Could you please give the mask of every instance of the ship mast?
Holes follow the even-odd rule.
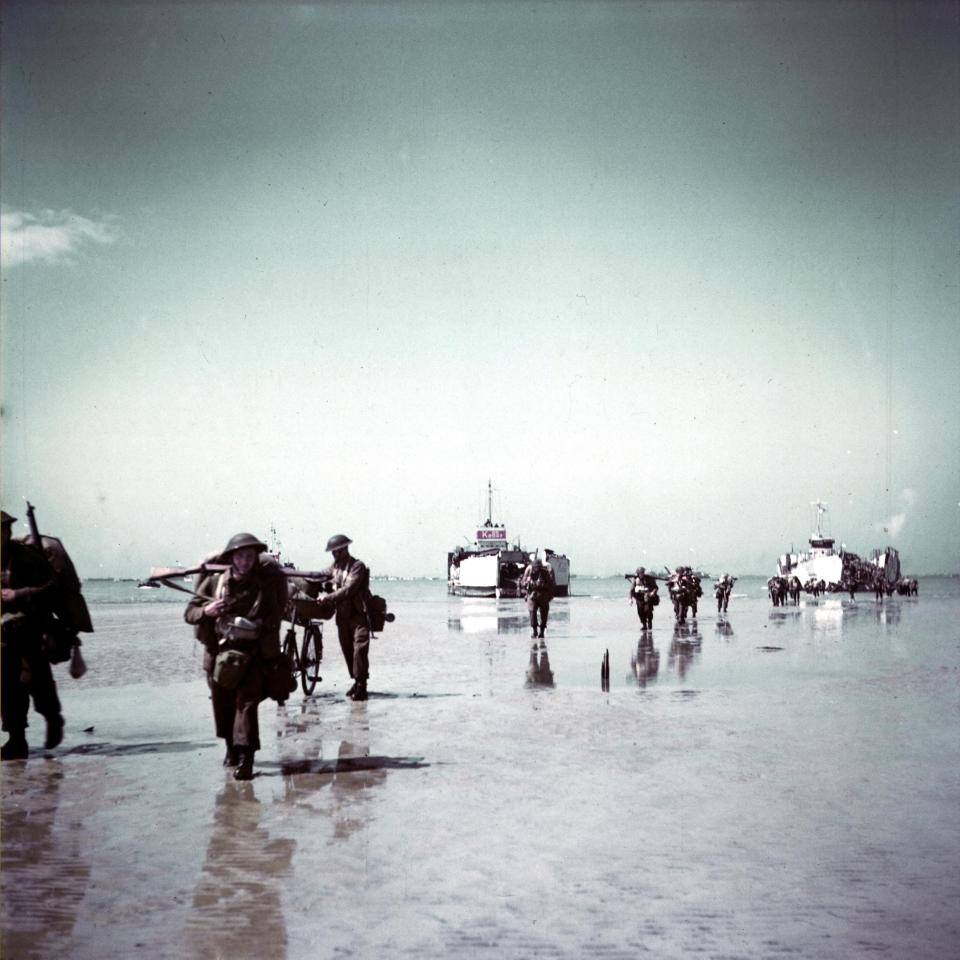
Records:
[[[816,536],[817,540],[822,538],[821,525],[821,520],[822,514],[826,512],[827,503],[819,500],[811,502],[811,505],[817,507]]]
[[[487,522],[488,525],[492,525],[492,481],[488,478],[488,499]]]

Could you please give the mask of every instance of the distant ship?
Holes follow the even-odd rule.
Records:
[[[506,527],[492,520],[492,485],[488,481],[488,502],[487,519],[476,531],[472,546],[467,548],[457,547],[447,553],[448,593],[457,596],[509,598],[520,596],[519,579],[534,554],[551,567],[556,585],[555,596],[567,596],[569,592],[570,563],[567,557],[548,548],[532,551],[522,548],[518,542],[512,545],[508,542]]]
[[[834,548],[835,540],[823,534],[821,522],[827,505],[820,500],[812,504],[817,510],[816,532],[809,537],[809,551],[783,554],[777,560],[777,573],[781,576],[798,577],[804,585],[812,580],[816,582],[823,581],[830,590],[848,589],[848,584],[853,583],[856,589],[872,589],[879,570],[890,585],[900,580],[900,563],[898,551],[890,546],[873,550],[869,558],[864,559],[841,546],[839,551]]]

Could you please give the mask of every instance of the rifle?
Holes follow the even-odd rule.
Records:
[[[138,586],[142,586],[150,584],[161,584],[167,587],[200,599],[209,600],[210,598],[184,586],[171,582],[172,578],[185,578],[199,574],[207,574],[222,573],[230,568],[229,564],[209,562],[204,562],[192,568],[174,567],[153,567],[145,580],[139,581]],[[326,583],[332,581],[333,577],[325,573],[314,571],[300,571],[290,567],[281,567],[280,572],[287,577],[294,577],[311,582]]]
[[[669,578],[654,573],[648,572],[644,575],[654,579],[664,581]],[[627,573],[623,575],[624,579],[632,580],[636,578],[637,574],[635,573]]]
[[[26,503],[26,510],[31,537],[34,545],[38,548],[45,559],[47,559],[42,540],[35,517],[34,507],[28,500]]]
[[[221,573],[229,569],[231,565],[220,563],[206,562],[192,568],[175,567],[152,567],[149,575],[140,583],[161,582],[174,578],[184,578],[198,574]],[[303,571],[293,568],[283,567],[279,570],[284,576],[322,583],[333,580],[332,576],[320,571]]]

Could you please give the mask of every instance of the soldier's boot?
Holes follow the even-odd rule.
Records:
[[[354,686],[353,693],[349,695],[352,700],[356,702],[363,701],[367,701],[368,697],[367,689],[365,680],[357,680]]]
[[[354,682],[344,695],[348,698],[353,698],[357,688],[357,684],[355,680]]]
[[[233,744],[231,739],[226,739],[226,750],[223,762],[223,767],[236,767],[240,762],[238,750]]]
[[[4,761],[11,760],[27,760],[29,751],[24,732],[17,733],[12,733],[7,741],[0,749],[0,760]]]
[[[253,760],[255,751],[251,749],[243,747],[236,747],[239,762],[233,774],[235,780],[242,781],[252,780],[253,776]]]
[[[62,742],[63,738],[64,721],[62,716],[58,714],[47,718],[46,727],[46,736],[44,745],[45,749],[52,749],[58,746]]]

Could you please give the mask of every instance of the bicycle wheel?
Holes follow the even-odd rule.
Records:
[[[296,683],[297,676],[301,674],[300,658],[297,649],[295,628],[291,626],[286,633],[283,648],[283,654],[287,657],[288,661],[291,666],[292,675]]]
[[[311,622],[305,627],[300,659],[302,689],[305,695],[311,695],[317,682],[322,679],[319,674],[319,668],[322,657],[322,626]]]

